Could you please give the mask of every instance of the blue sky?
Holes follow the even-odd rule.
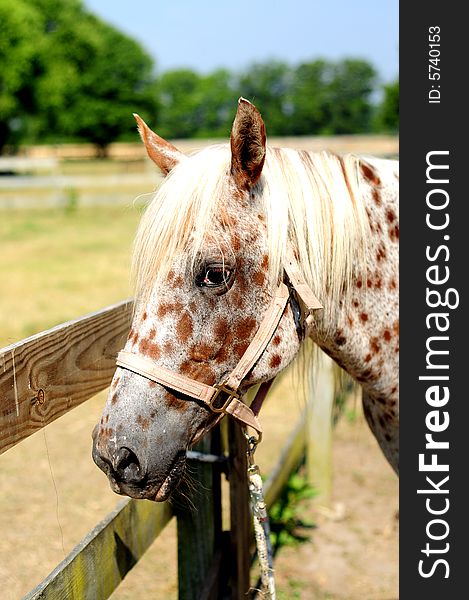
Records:
[[[156,61],[158,72],[179,67],[189,67],[203,74],[222,66],[238,71],[253,62],[276,58],[292,64],[321,57],[335,60],[346,56],[364,58],[373,64],[384,82],[393,80],[398,74],[398,0],[259,0],[167,0],[163,3],[156,0],[84,0],[87,7],[93,12],[139,40]]]

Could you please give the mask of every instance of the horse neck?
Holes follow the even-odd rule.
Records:
[[[362,276],[356,276],[352,282],[350,301],[337,307],[337,313],[333,320],[320,320],[312,335],[313,340],[347,372],[363,386],[365,392],[377,399],[394,397],[397,393],[398,350],[399,346],[398,295],[398,186],[397,162],[376,160],[366,162],[361,160],[359,164],[361,199],[364,203],[370,226],[370,237],[367,243],[366,267]],[[328,300],[327,296],[321,299],[326,306]]]

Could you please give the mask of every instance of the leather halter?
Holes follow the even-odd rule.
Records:
[[[257,418],[260,407],[272,381],[262,384],[250,408],[240,400],[239,388],[245,378],[257,362],[272,338],[278,326],[290,297],[290,289],[284,282],[280,282],[273,299],[254,337],[234,369],[223,382],[211,386],[176,372],[169,370],[138,354],[120,350],[116,361],[117,365],[182,394],[207,405],[213,412],[222,414],[226,413],[242,423],[254,429],[261,437],[263,429]],[[305,338],[313,322],[313,312],[323,308],[304,279],[293,253],[290,248],[284,267],[290,286],[300,300],[302,311],[301,319]]]

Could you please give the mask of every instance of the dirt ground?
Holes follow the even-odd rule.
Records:
[[[311,532],[311,541],[294,548],[283,548],[276,562],[276,576],[281,600],[293,599],[310,600],[392,600],[398,599],[398,479],[382,455],[360,412],[354,424],[343,418],[334,432],[333,464],[334,468],[332,511],[323,510],[310,501],[301,509],[308,520],[313,519],[318,527]]]

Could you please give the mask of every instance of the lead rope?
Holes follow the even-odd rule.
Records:
[[[261,589],[262,598],[266,600],[275,600],[276,596],[273,563],[273,553],[270,538],[270,530],[269,519],[263,493],[262,479],[260,473],[258,465],[254,462],[254,454],[260,439],[249,435],[245,428],[244,433],[246,438],[248,447],[247,451],[248,465],[248,483],[253,520],[255,538],[260,569]]]

